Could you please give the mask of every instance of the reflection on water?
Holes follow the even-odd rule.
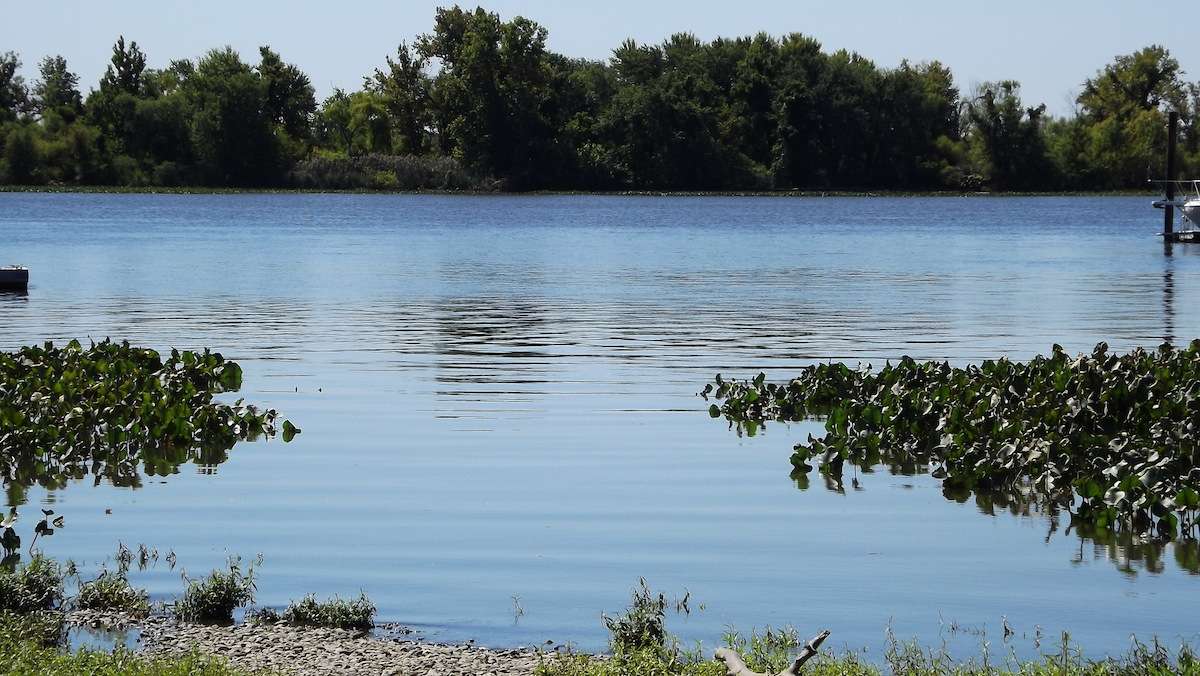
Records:
[[[144,486],[145,477],[163,477],[178,473],[183,464],[194,464],[200,474],[214,474],[217,466],[229,459],[227,448],[210,445],[190,448],[158,447],[140,449],[133,456],[124,450],[110,454],[81,457],[60,457],[33,449],[3,448],[4,456],[0,461],[7,506],[14,507],[26,504],[30,487],[37,486],[44,490],[47,501],[53,502],[57,493],[73,483],[88,481],[94,486],[104,484],[119,488],[139,489]]]
[[[1175,294],[1174,271],[1171,250],[1172,245],[1167,243],[1166,258],[1163,275],[1163,304],[1164,342],[1174,344],[1176,343],[1174,298]]]
[[[1044,524],[1045,532],[1043,542],[1049,544],[1054,537],[1077,543],[1077,549],[1071,556],[1071,562],[1109,561],[1124,573],[1132,575],[1142,572],[1157,574],[1165,572],[1168,559],[1181,570],[1193,575],[1200,575],[1200,541],[1193,539],[1170,541],[1164,539],[1138,535],[1126,530],[1099,528],[1086,520],[1077,520],[1070,510],[1031,489],[970,489],[958,486],[943,485],[940,490],[945,499],[960,504],[973,504],[980,514],[993,518],[1006,516],[1028,521],[1035,520]],[[848,485],[852,493],[867,491],[866,480],[877,471],[886,471],[895,476],[912,477],[929,475],[929,466],[915,463],[883,463],[875,467],[860,468],[850,464],[851,477],[848,483],[844,474],[820,473],[821,482],[826,490],[842,495],[846,494]],[[807,491],[813,486],[808,473],[793,471],[790,477],[798,490]]]
[[[1129,632],[1176,634],[1196,585],[1194,549],[1129,542],[1071,528],[1068,517],[1002,496],[945,498],[938,482],[907,467],[854,475],[799,494],[788,476],[790,446],[820,425],[775,426],[753,439],[737,439],[707,418],[696,392],[715,375],[780,377],[819,360],[882,362],[902,355],[960,363],[1044,353],[1056,342],[1080,352],[1105,339],[1115,351],[1200,336],[1200,256],[1180,245],[1164,258],[1145,199],[685,199],[561,197],[0,195],[0,258],[22,259],[33,271],[27,296],[0,295],[0,347],[109,336],[160,349],[211,346],[245,366],[244,397],[295,420],[305,431],[293,444],[242,444],[231,455],[139,474],[135,490],[80,486],[29,489],[28,503],[57,501],[73,527],[47,545],[49,553],[84,561],[103,560],[118,539],[174,549],[192,572],[220,566],[229,553],[266,555],[259,600],[278,607],[309,592],[371,595],[383,620],[414,624],[435,640],[531,645],[552,637],[596,649],[606,638],[597,613],[620,610],[639,575],[666,591],[687,588],[709,608],[676,627],[689,639],[713,640],[727,627],[821,623],[850,645],[875,644],[890,619],[901,634],[936,639],[940,616],[977,623],[1015,622],[1066,630],[1098,651],[1127,640]],[[148,571],[140,579],[160,601],[178,593],[178,574]],[[518,627],[511,623],[512,596],[527,610]]]
[[[136,650],[140,643],[140,631],[135,628],[119,629],[108,629],[101,627],[77,626],[69,626],[66,631],[66,648],[75,652],[83,650],[110,652],[119,647],[125,648],[129,650]]]

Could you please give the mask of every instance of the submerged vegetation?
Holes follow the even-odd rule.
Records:
[[[907,357],[876,371],[868,366],[853,369],[843,364],[812,365],[786,384],[767,383],[763,374],[749,381],[723,379],[720,375],[701,392],[724,402],[710,407],[711,416],[724,416],[740,430],[753,434],[764,422],[824,418],[826,435],[796,445],[790,462],[800,476],[808,473],[816,462],[823,474],[839,484],[846,461],[865,469],[882,463],[929,467],[950,493],[993,490],[1005,494],[1024,494],[1071,512],[1072,516],[1092,529],[1126,531],[1138,536],[1198,538],[1200,532],[1200,344],[1199,339],[1181,350],[1166,344],[1153,351],[1136,349],[1125,355],[1113,355],[1103,342],[1089,355],[1070,356],[1057,344],[1050,354],[1022,364],[1003,358],[957,369],[944,362],[919,363]]]
[[[21,504],[25,489],[36,484],[53,490],[90,474],[118,486],[138,486],[141,467],[149,475],[168,475],[185,462],[219,464],[237,441],[276,434],[277,412],[238,402],[227,404],[213,400],[216,394],[238,391],[242,382],[241,366],[213,352],[172,351],[165,361],[156,351],[106,340],[86,348],[74,340],[59,349],[51,343],[0,354],[0,471],[10,504]],[[298,430],[288,422],[282,423],[288,441]]]
[[[249,61],[227,46],[194,58],[162,59],[156,69],[136,42],[117,39],[104,77],[87,93],[63,56],[47,56],[27,85],[18,54],[0,52],[0,184],[418,189],[705,190],[880,189],[903,190],[1056,190],[1144,188],[1150,166],[1160,176],[1166,138],[1164,110],[1182,113],[1181,171],[1200,172],[1200,85],[1186,81],[1180,65],[1163,46],[1118,56],[1082,84],[1075,115],[1053,118],[1042,104],[1024,102],[1017,81],[989,82],[963,92],[950,69],[938,61],[881,66],[855,52],[825,49],[814,37],[797,33],[702,40],[683,31],[652,45],[625,39],[605,61],[574,58],[548,50],[548,30],[531,19],[455,7],[438,9],[431,30],[386,56],[356,91],[336,90],[320,103],[308,75],[266,45]]]

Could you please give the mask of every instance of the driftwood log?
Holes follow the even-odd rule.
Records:
[[[753,671],[748,667],[742,657],[732,650],[725,648],[715,651],[715,658],[724,662],[727,672],[727,676],[773,676]],[[774,676],[798,676],[804,663],[817,654],[820,645],[830,635],[830,631],[825,630],[808,641],[800,654],[789,668]]]

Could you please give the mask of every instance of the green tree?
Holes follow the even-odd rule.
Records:
[[[820,43],[813,38],[797,33],[784,36],[779,49],[779,72],[773,109],[776,128],[772,170],[777,187],[787,188],[820,186],[828,182],[825,168],[822,99],[828,57],[822,53]]]
[[[322,103],[317,116],[317,130],[318,142],[327,147],[331,146],[348,156],[353,154],[353,132],[351,124],[352,115],[351,108],[351,97],[343,90],[338,88],[328,97]]]
[[[146,55],[138,46],[136,41],[130,43],[127,48],[123,35],[119,37],[112,49],[112,56],[100,83],[101,91],[124,92],[133,95],[142,94],[142,78],[146,68]]]
[[[297,65],[284,63],[279,54],[264,45],[260,50],[260,63],[257,69],[265,88],[265,106],[268,117],[294,139],[308,139],[311,133],[311,127],[317,108],[314,89],[307,75]]]
[[[907,189],[925,189],[957,186],[962,180],[955,176],[954,155],[945,149],[960,139],[958,104],[959,95],[950,70],[937,62],[915,66],[903,61],[899,68],[883,72],[880,77],[878,98],[887,105],[878,106],[877,133],[879,140],[877,159],[871,166],[871,185]]]
[[[612,63],[618,86],[611,105],[602,118],[605,137],[612,147],[613,162],[628,186],[669,189],[718,189],[738,184],[754,187],[748,162],[737,150],[721,144],[722,88],[710,74],[715,62],[709,47],[690,34],[678,33],[656,46],[644,46],[628,40],[614,51]]]
[[[750,39],[738,40],[731,56],[737,59],[727,87],[728,97],[721,114],[721,140],[764,167],[769,167],[774,159],[773,149],[776,136],[775,106],[778,94],[780,49],[779,42],[762,32]]]
[[[23,78],[18,73],[22,63],[14,52],[0,53],[0,123],[15,120],[27,110],[28,104],[28,91]]]
[[[1187,90],[1181,79],[1180,66],[1165,47],[1154,45],[1128,55],[1119,56],[1094,77],[1086,81],[1077,101],[1083,110],[1081,116],[1087,125],[1089,138],[1088,163],[1101,169],[1097,177],[1102,183],[1101,187],[1133,187],[1143,185],[1147,179],[1162,174],[1166,140],[1166,110],[1171,109],[1186,112],[1188,108]]]
[[[556,138],[543,110],[553,96],[548,87],[550,73],[545,45],[546,29],[522,16],[503,23],[498,15],[479,8],[470,12],[456,7],[437,11],[434,30],[417,39],[417,52],[425,59],[439,59],[442,67],[430,90],[442,149],[467,163],[477,173],[504,176],[512,187],[524,187],[558,179],[546,166],[555,164]]]
[[[232,48],[214,49],[200,59],[192,72],[188,73],[180,85],[189,110],[191,138],[201,173],[208,184],[245,187],[275,185],[282,177],[281,149],[273,129],[273,121],[268,107],[266,85],[257,72],[242,60]]]
[[[31,125],[19,124],[10,128],[5,139],[3,158],[3,182],[11,184],[27,185],[40,183],[39,174],[41,160],[36,136]]]
[[[368,153],[379,154],[390,154],[392,150],[392,130],[385,99],[380,95],[370,92],[357,92],[350,97],[349,131],[353,142],[354,154]]]
[[[1054,183],[1048,180],[1051,167],[1043,133],[1045,105],[1025,108],[1019,96],[1020,84],[1014,81],[981,84],[977,97],[969,104],[968,112],[971,128],[971,137],[976,149],[976,156],[985,176],[994,189],[1004,190],[1043,189]]]
[[[398,149],[409,154],[421,154],[426,151],[426,140],[432,121],[430,110],[430,94],[431,80],[425,71],[429,60],[410,47],[407,43],[400,42],[395,58],[386,57],[387,70],[376,69],[373,75],[365,80],[364,87],[382,97],[391,120],[390,125],[398,137]]]
[[[1075,190],[1093,189],[1107,184],[1107,178],[1101,175],[1090,161],[1090,145],[1091,141],[1088,123],[1082,117],[1048,119],[1046,123],[1045,130],[1047,150],[1059,181],[1058,187]]]
[[[143,96],[142,81],[145,71],[146,57],[134,41],[127,46],[122,35],[112,48],[112,55],[97,89],[91,92],[86,101],[87,119],[101,130],[100,143],[109,156],[127,153],[127,147],[146,137],[146,133],[135,124],[135,112],[139,99]],[[120,180],[120,177],[112,176],[113,180]]]
[[[60,56],[46,56],[39,65],[40,76],[33,89],[33,100],[36,111],[42,115],[53,112],[71,120],[82,110],[82,98],[78,86],[78,76],[69,70],[65,59]]]

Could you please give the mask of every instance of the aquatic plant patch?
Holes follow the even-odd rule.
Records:
[[[64,574],[58,563],[51,559],[36,554],[28,564],[12,570],[0,570],[0,611],[19,613],[29,613],[57,609],[64,598],[63,583]]]
[[[96,579],[81,583],[75,603],[80,609],[101,611],[126,613],[134,617],[143,617],[149,613],[150,608],[148,595],[146,591],[132,586],[123,572],[115,573],[104,571]]]
[[[54,489],[90,474],[119,486],[138,485],[140,465],[150,475],[167,475],[189,460],[205,464],[219,464],[237,441],[276,435],[277,413],[237,401],[231,404],[214,401],[215,394],[238,391],[242,382],[241,366],[213,352],[172,351],[166,360],[153,350],[105,340],[85,348],[75,340],[60,348],[51,343],[0,354],[0,475],[9,491],[37,484]],[[287,442],[300,430],[286,420],[281,427]]]
[[[1112,354],[1103,342],[1089,354],[1072,357],[1056,344],[1050,354],[1022,363],[1003,358],[957,369],[944,362],[918,362],[907,357],[878,369],[832,364],[811,365],[787,383],[768,383],[762,373],[752,380],[725,380],[720,375],[700,393],[719,401],[708,409],[713,417],[725,416],[738,430],[752,434],[767,421],[825,420],[825,435],[796,445],[790,462],[803,475],[817,464],[824,475],[840,477],[845,462],[867,468],[883,462],[925,466],[951,490],[1031,491],[1094,527],[1124,529],[1163,537],[1200,536],[1200,339],[1181,350],[1166,344],[1153,351],[1138,349],[1124,355]]]
[[[376,607],[363,593],[356,599],[343,599],[336,597],[323,602],[318,601],[310,594],[299,601],[290,603],[282,616],[282,620],[292,625],[343,629],[348,630],[368,631],[373,627]]]
[[[253,602],[256,590],[255,577],[255,562],[250,563],[244,571],[240,559],[234,557],[229,562],[228,571],[214,570],[205,578],[190,581],[182,597],[174,605],[174,613],[181,621],[206,624],[228,624],[233,622],[233,611]]]

